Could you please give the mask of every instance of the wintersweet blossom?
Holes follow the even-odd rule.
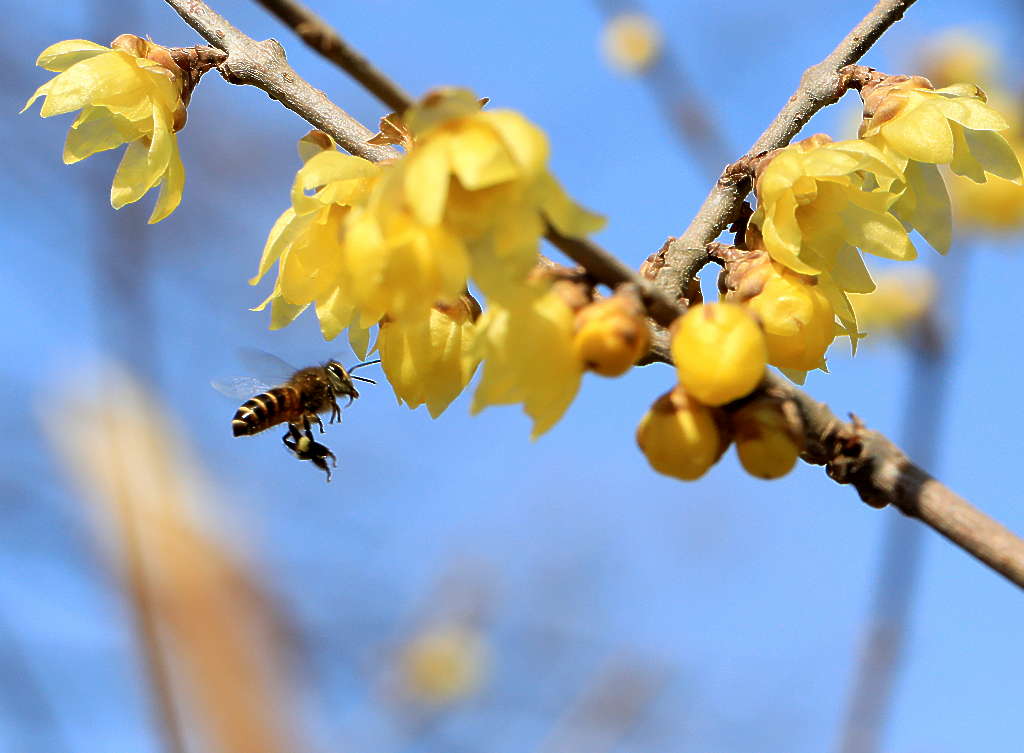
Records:
[[[584,368],[573,347],[574,312],[556,292],[535,280],[507,305],[491,301],[477,323],[477,332],[473,358],[483,361],[483,375],[474,395],[472,412],[476,413],[489,405],[522,403],[524,411],[533,419],[533,439],[545,433],[561,418],[578,391]]]
[[[361,158],[340,153],[326,134],[314,131],[299,141],[299,153],[305,164],[297,173],[291,192],[291,206],[276,221],[266,242],[257,273],[249,282],[254,285],[277,263],[278,275],[272,293],[255,311],[271,305],[271,328],[275,329],[288,325],[313,302],[325,339],[331,340],[356,319],[356,311],[347,287],[342,244],[345,222],[353,206],[365,200],[381,171],[382,167]]]
[[[758,206],[749,223],[763,238],[763,246],[772,258],[795,272],[818,277],[820,287],[849,334],[856,335],[856,321],[846,293],[871,291],[874,284],[857,249],[886,258],[908,261],[917,257],[904,225],[889,211],[900,195],[878,187],[879,182],[897,186],[902,174],[899,167],[878,148],[862,140],[833,142],[826,136],[819,134],[780,150],[759,170],[755,186]]]
[[[903,176],[904,190],[892,211],[915,228],[941,253],[948,251],[952,235],[949,200],[937,165],[947,165],[955,173],[983,184],[989,173],[1016,183],[1022,183],[1021,166],[1014,151],[1001,133],[1009,128],[1007,120],[988,104],[984,92],[973,84],[956,84],[935,90],[928,80],[920,76],[890,76],[862,92],[864,100],[864,116],[859,133],[861,138],[874,145],[898,166]]]
[[[58,42],[42,52],[36,65],[59,74],[38,88],[23,108],[24,113],[38,97],[46,97],[39,113],[44,117],[82,110],[69,129],[63,153],[64,164],[73,164],[98,152],[128,145],[114,177],[110,199],[115,210],[138,200],[152,188],[159,185],[160,193],[148,222],[154,223],[166,218],[181,202],[185,176],[175,133],[186,124],[182,71],[172,60],[167,49],[132,35],[121,35],[108,47],[80,39]]]
[[[381,184],[369,210],[383,220],[391,213],[401,213],[406,220],[439,235],[438,254],[453,259],[460,253],[455,249],[463,244],[470,254],[471,274],[483,292],[491,298],[513,297],[537,261],[539,242],[549,223],[565,236],[580,237],[601,227],[603,220],[574,204],[547,169],[548,143],[542,131],[517,112],[506,110],[481,110],[481,101],[465,89],[440,89],[400,116],[391,116],[391,138],[382,134],[379,143],[401,143],[409,152],[392,166],[393,174]]]
[[[386,319],[381,322],[377,346],[384,371],[399,401],[413,408],[425,404],[431,416],[436,419],[462,391],[474,374],[478,363],[473,351],[473,341],[476,320],[480,313],[479,305],[471,296],[465,295],[452,304],[436,304],[425,318]]]

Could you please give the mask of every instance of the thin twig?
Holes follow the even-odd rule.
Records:
[[[309,8],[294,0],[256,0],[295,32],[306,44],[337,65],[382,102],[397,112],[403,111],[411,105],[413,100],[397,83],[384,74],[368,59],[339,36],[335,30]]]
[[[283,47],[274,39],[257,42],[240,31],[201,0],[165,0],[185,21],[212,45],[226,53],[226,59],[217,67],[222,76],[231,83],[252,85],[262,90],[317,128],[329,134],[343,148],[353,154],[375,162],[398,156],[394,149],[366,144],[373,133],[330,100],[322,91],[316,89],[297,74],[287,61]]]
[[[864,501],[878,508],[890,503],[908,515],[919,519],[1016,584],[1024,588],[1024,541],[971,505],[914,464],[888,439],[856,422],[842,422],[826,407],[775,374],[769,374],[761,388],[797,404],[809,433],[805,461],[823,466],[836,482],[853,484]],[[820,108],[838,98],[838,69],[858,59],[885,30],[900,17],[913,0],[882,0],[827,59],[806,72],[801,87],[754,147],[755,152],[783,144]],[[264,67],[252,81],[349,149],[337,133],[369,132],[300,78],[285,61],[279,44],[271,43],[278,53],[258,58]],[[673,294],[650,283],[592,242],[565,238],[549,229],[548,238],[601,283],[612,287],[628,282],[638,287],[653,319],[665,327],[683,311]],[[255,49],[257,53],[269,43],[258,44],[233,27],[200,0],[165,0],[194,28],[230,55],[221,68],[224,75],[254,67],[248,56]],[[722,187],[721,179],[693,224],[708,231],[689,231],[686,237],[702,239],[698,252],[707,258],[704,244],[711,240],[735,213],[744,197]],[[665,347],[652,359],[670,362]],[[381,159],[380,150],[372,150],[367,159]],[[693,267],[693,258],[678,260]],[[723,177],[740,172],[727,169]],[[330,118],[317,108],[327,107]],[[311,99],[300,99],[303,92]]]
[[[839,73],[840,69],[859,60],[892,24],[899,20],[915,0],[880,0],[872,10],[839,44],[825,59],[805,71],[797,89],[767,128],[751,147],[744,159],[787,145],[818,110],[839,100],[846,88]],[[713,241],[736,219],[743,201],[750,189],[749,173],[729,166],[725,169],[685,232],[659,252],[663,258],[655,282],[675,298],[681,296],[689,283],[687,272],[694,268],[694,255],[705,254],[705,245]]]
[[[665,119],[694,160],[700,165],[705,175],[716,177],[731,159],[733,153],[715,121],[713,104],[699,92],[685,66],[671,47],[667,46],[660,50],[651,65],[636,75],[650,90]],[[607,23],[624,14],[643,12],[639,4],[630,0],[594,0],[595,4],[605,17]]]

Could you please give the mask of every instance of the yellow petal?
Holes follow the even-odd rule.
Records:
[[[949,164],[952,171],[957,174],[962,175],[978,183],[984,183],[986,179],[984,167],[972,153],[967,138],[968,131],[958,124],[952,123],[951,127],[954,138],[954,156]]]
[[[317,302],[315,308],[320,324],[322,335],[325,341],[331,341],[345,328],[351,323],[354,308],[343,293],[340,287],[336,287],[325,300]],[[365,351],[358,357],[365,358]]]
[[[451,168],[463,187],[469,190],[479,190],[518,178],[521,173],[521,168],[514,160],[509,150],[498,136],[490,128],[478,127],[463,127],[451,141]]]
[[[954,144],[949,122],[937,107],[924,105],[903,116],[898,115],[881,127],[880,132],[885,141],[900,153],[911,159],[938,164],[948,164],[953,158],[953,150]]]
[[[1020,164],[1015,153],[1007,141],[1002,135],[989,131],[965,130],[965,139],[972,155],[983,167],[985,171],[1018,184],[1022,183],[1022,174]]]
[[[977,97],[955,94],[951,96],[937,98],[936,105],[944,116],[966,128],[974,130],[1003,131],[1010,127],[1006,120],[1000,113]],[[948,87],[944,90],[936,90],[936,95],[954,89],[954,87]]]
[[[848,292],[861,293],[869,293],[875,289],[875,284],[860,254],[856,249],[850,246],[846,246],[836,255],[836,262],[830,270],[833,278],[840,288]]]
[[[440,224],[448,197],[448,188],[450,180],[449,147],[456,148],[446,136],[442,135],[438,138],[418,146],[404,160],[403,190],[406,202],[417,219],[424,224],[432,226]]]
[[[530,175],[544,168],[548,160],[549,148],[545,133],[519,113],[509,110],[496,110],[482,113],[479,117],[499,134],[515,160],[523,169],[525,174]]]
[[[175,135],[171,133],[171,138],[174,143],[168,166],[159,192],[157,202],[147,223],[152,224],[160,221],[168,216],[175,210],[182,200],[185,177],[185,173],[176,141]]]
[[[862,209],[851,203],[843,212],[843,218],[846,229],[846,237],[849,243],[869,253],[886,258],[905,261],[916,258],[917,253],[907,234],[906,230],[900,222],[890,214],[873,213]]]
[[[65,164],[73,164],[98,152],[112,149],[139,138],[141,134],[131,122],[119,116],[114,115],[105,109],[86,106],[68,132],[62,157]]]
[[[952,240],[952,220],[950,199],[943,179],[936,166],[928,163],[910,161],[907,165],[905,175],[908,191],[894,206],[893,210],[897,217],[911,224],[935,250],[942,254],[948,253]]]
[[[547,220],[563,235],[576,238],[582,238],[603,228],[606,223],[606,218],[582,208],[572,200],[553,176],[545,171],[540,180],[543,199],[541,207]]]
[[[48,47],[37,58],[36,65],[50,71],[61,72],[78,62],[99,54],[112,52],[111,48],[100,45],[84,39],[75,39],[58,42]]]

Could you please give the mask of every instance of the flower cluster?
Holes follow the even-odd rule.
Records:
[[[376,164],[340,153],[323,134],[309,134],[299,146],[305,163],[295,178],[290,205],[271,230],[254,284],[277,263],[277,279],[269,299],[272,327],[284,326],[313,304],[326,340],[348,327],[357,351],[365,352],[368,328],[381,324],[376,348],[398,399],[411,407],[426,404],[432,415],[439,415],[467,384],[482,359],[485,372],[474,401],[475,411],[492,404],[522,402],[538,435],[555,423],[574,398],[584,366],[573,347],[574,310],[550,288],[550,282],[530,276],[539,261],[539,242],[550,224],[565,236],[580,237],[600,227],[603,221],[572,203],[546,167],[548,148],[543,133],[515,111],[483,111],[481,102],[466,90],[450,89],[433,93],[401,115],[387,116],[374,143],[401,145],[406,153],[390,162]],[[488,308],[478,320],[479,306],[466,290],[471,282],[487,297]]]
[[[138,200],[152,188],[160,185],[160,193],[148,222],[155,223],[169,216],[182,200],[185,175],[175,134],[184,127],[189,93],[201,71],[190,71],[195,77],[189,76],[178,64],[169,49],[133,35],[125,34],[118,37],[107,47],[84,40],[68,40],[54,44],[41,53],[36,65],[59,74],[38,88],[23,108],[24,113],[38,97],[45,97],[40,113],[43,118],[80,110],[68,133],[63,153],[64,164],[72,164],[99,152],[128,144],[111,186],[110,202],[115,209]]]
[[[848,335],[854,348],[861,335],[850,295],[863,296],[876,288],[861,255],[866,253],[898,261],[912,260],[918,255],[908,233],[916,229],[935,250],[947,253],[952,238],[949,200],[938,166],[982,184],[991,176],[1020,184],[1023,175],[1015,153],[1001,133],[1009,127],[977,87],[963,84],[936,89],[923,77],[872,75],[863,86],[864,114],[859,139],[837,142],[819,134],[764,156],[756,166],[754,186],[757,205],[745,228],[742,246],[722,252],[721,303],[693,306],[673,327],[672,353],[680,384],[656,402],[639,426],[638,443],[658,471],[686,479],[700,477],[734,440],[741,463],[752,475],[771,479],[790,471],[802,448],[799,417],[784,403],[755,391],[769,363],[801,383],[809,370],[825,368],[825,353],[839,332]],[[874,304],[889,300],[867,297]]]

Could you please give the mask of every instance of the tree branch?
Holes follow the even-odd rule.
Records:
[[[690,280],[686,275],[688,271],[701,266],[695,258],[706,253],[705,246],[712,241],[739,216],[740,207],[750,189],[749,172],[738,168],[744,159],[749,160],[761,153],[786,146],[818,110],[839,100],[849,84],[840,77],[840,69],[859,60],[892,24],[899,20],[915,0],[880,0],[866,17],[853,29],[825,59],[805,71],[797,89],[767,128],[751,147],[744,158],[726,168],[685,232],[659,252],[661,259],[655,282],[675,298],[682,295]]]
[[[217,69],[229,83],[252,85],[259,88],[317,128],[329,134],[338,144],[351,153],[369,160],[378,161],[396,157],[396,150],[366,144],[374,134],[298,75],[287,61],[283,47],[274,39],[257,42],[236,28],[201,0],[165,0],[185,21],[213,46],[227,53],[227,57]]]
[[[405,111],[412,103],[412,97],[395,82],[373,65],[371,61],[340,37],[332,28],[310,9],[293,0],[256,0],[264,7],[290,28],[308,45],[347,73],[382,102],[397,112]]]
[[[839,483],[852,484],[865,502],[879,508],[891,503],[904,513],[922,521],[1019,586],[1024,588],[1024,541],[971,505],[909,461],[901,450],[879,433],[866,429],[858,420],[848,423],[839,419],[825,406],[773,373],[768,373],[760,389],[793,401],[802,413],[807,431],[807,448],[803,457],[808,462],[825,466],[829,475]],[[257,43],[232,26],[200,0],[165,0],[199,33],[229,55],[220,72],[231,80],[254,84],[331,136],[349,151],[375,161],[393,156],[392,150],[369,149],[358,139],[371,133],[298,76],[287,63],[277,42]],[[819,108],[839,98],[839,68],[855,61],[915,0],[882,0],[827,59],[806,72],[801,87],[752,149],[754,153],[785,144]],[[683,312],[675,291],[653,284],[592,242],[566,238],[549,227],[547,237],[569,257],[584,267],[599,282],[613,288],[621,284],[636,285],[653,320],[666,327]],[[727,168],[691,227],[675,244],[710,259],[705,248],[738,210],[741,200],[735,179],[740,170]],[[652,359],[671,363],[664,332],[653,350]],[[672,269],[699,268],[701,261],[684,257]],[[666,253],[665,266],[672,264]],[[722,184],[733,180],[732,188]]]

